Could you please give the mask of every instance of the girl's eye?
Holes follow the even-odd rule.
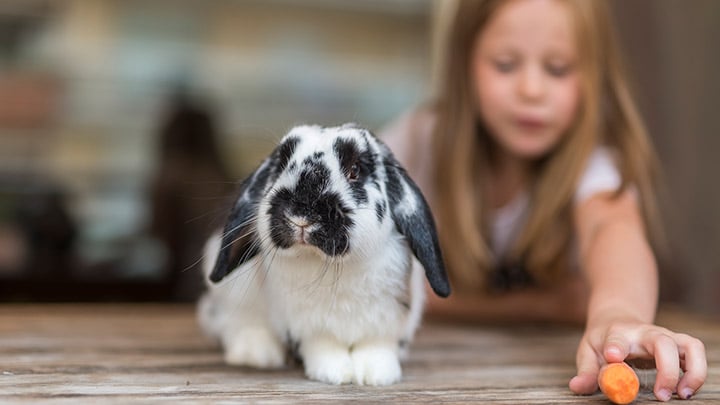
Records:
[[[358,165],[357,164],[353,164],[349,169],[346,176],[349,181],[356,181],[359,177],[360,173],[360,169]]]
[[[512,72],[515,68],[517,64],[513,61],[505,60],[497,60],[493,62],[496,69],[496,70],[502,73],[508,73]]]
[[[545,69],[549,75],[560,78],[566,76],[571,72],[572,66],[568,64],[547,64]]]

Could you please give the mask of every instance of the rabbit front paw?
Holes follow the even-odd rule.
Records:
[[[246,366],[265,369],[270,368],[281,368],[285,363],[285,349],[283,345],[271,331],[263,328],[249,328],[240,330],[233,336],[225,340],[224,344],[225,348],[224,359],[227,364],[237,366]]]
[[[327,338],[325,339],[314,339],[310,341],[303,342],[301,349],[306,375],[311,379],[336,385],[350,383],[353,378],[353,367],[348,348],[331,339]]]
[[[402,373],[397,350],[389,345],[368,344],[355,347],[351,354],[354,372],[353,382],[358,385],[370,385],[375,386],[392,384],[400,380]]]

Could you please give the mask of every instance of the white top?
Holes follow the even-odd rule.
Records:
[[[432,182],[431,147],[431,136],[435,117],[428,113],[411,112],[403,115],[399,119],[380,131],[379,136],[390,148],[426,196],[431,202],[435,197]],[[617,165],[610,149],[600,145],[592,152],[585,169],[579,180],[574,199],[575,205],[599,193],[617,190],[622,182]],[[519,235],[529,210],[527,193],[523,192],[507,204],[497,209],[492,215],[490,248],[496,258],[504,257]]]

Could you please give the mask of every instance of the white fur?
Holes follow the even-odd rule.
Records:
[[[277,368],[285,365],[285,348],[279,337],[272,332],[268,320],[267,308],[260,289],[254,288],[256,273],[239,268],[233,275],[217,285],[208,284],[210,289],[199,299],[198,316],[201,327],[208,335],[219,339],[225,350],[225,361],[229,364],[265,368]],[[220,248],[220,237],[216,235],[210,238],[205,249],[206,257],[215,257]],[[204,269],[207,276],[211,267],[205,264]],[[252,260],[247,266],[255,266]]]
[[[399,264],[410,260],[409,256],[393,255],[399,250],[387,248],[385,255],[378,255],[367,267],[357,264],[345,264],[339,273],[331,266],[324,272],[325,264],[314,251],[299,252],[297,257],[277,254],[270,269],[261,257],[239,268],[219,284],[210,287],[199,303],[200,324],[206,333],[219,339],[225,350],[225,359],[228,364],[264,368],[282,367],[285,363],[285,334],[289,332],[301,342],[300,351],[309,378],[334,384],[350,383],[373,385],[384,385],[399,381],[401,377],[399,341],[410,342],[420,322],[424,297],[422,266],[414,265],[410,279],[410,311],[403,309],[391,295],[406,281],[401,273],[391,274],[384,270],[395,261]],[[405,243],[399,237],[389,238],[388,243]],[[207,257],[214,257],[217,251],[206,250]],[[407,265],[397,265],[400,270]]]
[[[401,377],[399,342],[410,342],[420,322],[424,297],[424,279],[422,266],[415,264],[406,241],[397,231],[388,211],[379,224],[374,210],[375,202],[386,200],[383,180],[380,192],[369,190],[367,207],[355,207],[338,164],[328,159],[327,163],[333,173],[329,187],[342,188],[346,203],[352,207],[355,224],[350,233],[351,249],[346,256],[330,259],[314,246],[297,244],[288,249],[279,249],[272,245],[269,235],[269,220],[267,216],[268,197],[260,201],[256,226],[261,242],[261,253],[232,272],[218,284],[208,284],[208,291],[199,301],[198,314],[201,326],[206,333],[219,339],[225,350],[225,359],[229,364],[266,368],[284,366],[288,338],[299,342],[298,350],[309,378],[333,384],[384,385],[399,381]],[[298,160],[318,149],[331,153],[332,142],[318,136],[319,127],[299,127],[290,132],[301,137],[296,153]],[[205,258],[216,258],[220,247],[220,236],[213,236],[206,245]],[[278,177],[274,185],[292,185],[296,179],[291,174]],[[207,276],[214,265],[214,259],[206,261],[204,268]],[[406,208],[411,210],[415,200],[405,197]],[[356,129],[341,127],[333,130],[347,131],[351,137]],[[409,305],[409,309],[399,302],[399,297]],[[379,178],[386,178],[383,170]]]

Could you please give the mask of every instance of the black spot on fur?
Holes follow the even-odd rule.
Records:
[[[340,162],[340,166],[344,173],[347,175],[353,165],[358,163],[360,153],[358,145],[354,140],[338,138],[334,143],[333,147],[336,155]]]
[[[336,256],[345,254],[350,248],[349,231],[355,223],[350,216],[351,210],[342,201],[337,193],[327,191],[330,171],[323,162],[310,159],[303,168],[299,176],[299,181],[294,189],[284,188],[278,189],[270,201],[270,207],[267,212],[270,217],[271,237],[276,246],[283,248],[290,248],[295,242],[295,225],[289,222],[288,215],[303,218],[316,227],[309,235],[308,241],[329,256]]]
[[[290,205],[293,197],[292,191],[287,188],[282,188],[276,192],[272,199],[267,213],[270,218],[270,232],[273,243],[278,247],[286,249],[291,247],[294,243],[294,233],[285,215],[286,208]]]
[[[378,222],[382,222],[385,216],[386,210],[386,206],[384,201],[377,201],[375,205],[376,216],[378,220]]]
[[[288,163],[290,159],[294,153],[299,142],[299,138],[295,137],[287,138],[277,149],[278,168],[278,172],[282,172],[286,168]]]
[[[367,148],[361,151],[357,142],[351,139],[337,139],[333,145],[335,153],[340,163],[340,167],[348,180],[353,198],[357,204],[366,204],[368,200],[367,190],[365,188],[365,184],[369,181],[373,181],[376,177],[375,171],[376,165],[371,152]]]
[[[403,190],[401,179],[398,174],[395,170],[388,170],[387,172],[386,191],[390,201],[391,205],[396,205],[402,200],[404,191]],[[386,166],[396,166],[395,162],[388,160],[384,162]]]
[[[339,195],[335,193],[325,193],[318,199],[318,209],[315,214],[319,216],[319,220],[320,228],[310,234],[310,243],[316,246],[329,256],[336,256],[345,254],[350,249],[349,230],[354,225],[354,221],[349,216],[350,210],[342,202]]]
[[[296,192],[298,195],[298,199],[304,202],[311,203],[313,199],[317,198],[317,195],[323,192],[328,185],[330,177],[330,169],[321,161],[317,161],[310,158],[307,158],[304,162],[302,170],[299,176]]]

